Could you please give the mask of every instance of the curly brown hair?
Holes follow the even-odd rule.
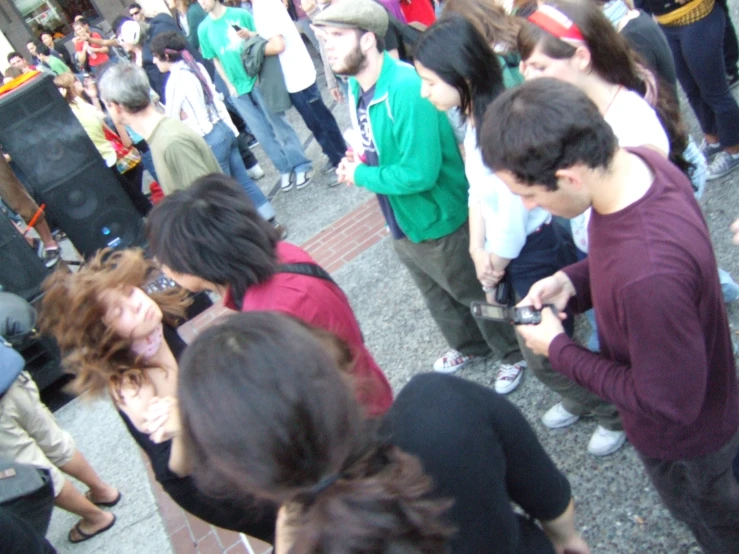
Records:
[[[106,249],[101,251],[75,273],[60,267],[43,282],[45,294],[40,308],[38,326],[41,331],[55,337],[64,356],[64,365],[76,375],[70,387],[77,393],[101,394],[106,390],[117,393],[125,380],[139,387],[145,380],[146,362],[131,351],[131,340],[122,338],[104,322],[106,307],[101,299],[104,292],[131,287],[142,287],[160,271],[151,260],[145,259],[140,249],[117,251]],[[175,325],[180,321],[189,302],[184,291],[177,286],[149,294],[162,310],[165,323]]]

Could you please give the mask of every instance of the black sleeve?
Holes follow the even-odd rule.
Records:
[[[400,48],[398,32],[392,23],[389,23],[387,31],[384,38],[385,45],[385,49],[388,51]]]
[[[449,514],[458,530],[452,550],[456,552],[515,552],[523,539],[517,518],[509,504],[513,500],[532,517],[545,521],[559,517],[566,509],[572,496],[568,480],[556,467],[539,443],[533,431],[519,411],[503,397],[491,390],[463,379],[437,374],[425,374],[414,377],[398,396],[385,421],[385,428],[394,443],[402,449],[419,457],[427,473],[434,479],[438,496],[456,500]]]

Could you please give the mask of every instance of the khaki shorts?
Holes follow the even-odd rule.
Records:
[[[49,470],[53,484],[55,497],[61,492],[65,477],[58,467],[66,465],[72,458],[76,449],[74,440],[71,435],[60,427],[52,414],[40,400],[38,388],[28,373],[24,371],[15,381],[0,401],[0,451],[6,457],[14,461]]]
[[[12,210],[19,214],[27,224],[33,218],[39,207],[12,171],[9,165],[4,159],[0,159],[0,196]]]

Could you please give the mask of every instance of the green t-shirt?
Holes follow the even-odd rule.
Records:
[[[70,68],[60,60],[54,56],[50,54],[46,62],[49,67],[58,75],[65,73],[70,72]]]
[[[146,140],[151,152],[159,183],[164,193],[168,194],[189,187],[192,182],[199,178],[212,173],[223,173],[220,165],[204,139],[184,123],[164,116],[152,133]]]
[[[238,36],[232,25],[236,25],[244,29],[255,31],[253,17],[247,10],[229,7],[223,16],[216,20],[209,16],[198,26],[198,34],[202,55],[207,59],[218,58],[230,82],[236,89],[238,94],[242,95],[251,92],[257,77],[249,77],[244,68],[241,55],[245,41]]]

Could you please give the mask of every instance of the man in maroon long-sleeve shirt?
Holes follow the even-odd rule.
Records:
[[[541,78],[500,96],[488,111],[481,131],[484,159],[530,209],[538,205],[558,216],[573,217],[592,208],[589,230],[590,257],[534,284],[522,304],[554,303],[561,313],[568,304],[578,313],[595,307],[602,352],[594,354],[566,337],[559,318],[546,308],[540,325],[518,327],[534,352],[549,356],[553,368],[617,406],[628,437],[640,455],[651,479],[673,516],[687,523],[707,553],[739,553],[739,485],[730,468],[739,448],[739,396],[733,350],[710,237],[686,176],[657,152],[648,148],[620,149],[610,127],[584,93],[568,84]]]

